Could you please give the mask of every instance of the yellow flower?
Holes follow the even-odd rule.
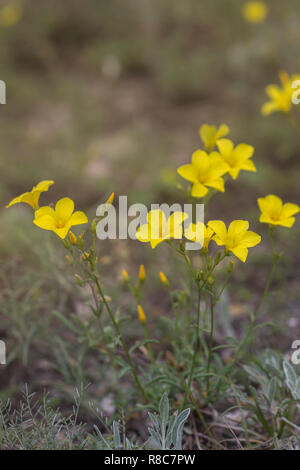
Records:
[[[25,203],[29,205],[35,210],[38,208],[40,194],[43,192],[47,191],[52,184],[54,184],[54,181],[50,180],[40,181],[36,186],[34,186],[30,192],[26,192],[15,198],[5,207],[8,208],[13,205],[19,203]]]
[[[43,229],[53,231],[61,238],[64,239],[72,226],[84,224],[88,222],[87,216],[83,212],[79,211],[74,212],[74,203],[71,199],[66,197],[59,200],[55,207],[55,211],[52,207],[46,206],[42,207],[35,212],[34,224]]]
[[[138,316],[141,323],[144,324],[146,323],[146,316],[144,311],[141,305],[138,305],[137,308],[138,312]]]
[[[246,144],[240,144],[235,147],[232,141],[228,139],[222,139],[217,141],[217,145],[221,156],[227,166],[227,170],[234,180],[237,178],[241,170],[245,170],[249,171],[256,172],[256,168],[252,160],[250,160],[254,152],[254,147],[250,145]]]
[[[222,192],[224,192],[224,181],[222,177],[227,171],[228,167],[224,162],[218,152],[213,152],[208,155],[205,151],[197,150],[192,154],[192,163],[179,167],[177,171],[180,176],[193,183],[192,190],[192,197],[204,197],[208,192],[208,188],[212,188]]]
[[[261,113],[266,116],[274,112],[278,112],[289,113],[292,107],[292,97],[295,90],[292,86],[293,82],[300,79],[300,76],[294,75],[291,78],[286,72],[282,71],[278,74],[281,82],[281,87],[275,84],[271,84],[266,87],[266,92],[270,100],[263,105],[261,109]]]
[[[19,22],[22,16],[22,10],[20,6],[20,5],[12,3],[1,8],[0,13],[0,24],[5,27],[8,27],[13,26]]]
[[[159,209],[148,212],[147,217],[147,224],[144,224],[139,227],[136,233],[136,237],[139,241],[144,242],[150,242],[151,246],[153,249],[160,243],[171,238],[177,239],[181,239],[183,231],[182,224],[184,220],[189,216],[182,212],[173,212],[167,221],[166,217],[164,212]]]
[[[243,15],[246,20],[247,21],[251,23],[262,23],[265,19],[268,13],[268,9],[265,3],[261,1],[249,1],[244,5],[243,10]]]
[[[206,227],[202,222],[197,222],[197,224],[191,223],[187,229],[184,233],[185,237],[190,240],[194,242],[196,242],[202,244],[202,249],[207,249],[210,242],[214,233],[214,232],[210,227]]]
[[[167,278],[163,272],[160,272],[159,274],[160,280],[164,286],[168,287],[169,285],[168,279]]]
[[[295,219],[293,216],[300,212],[300,207],[296,204],[291,203],[287,203],[283,204],[282,200],[278,197],[272,194],[262,198],[258,198],[258,205],[261,211],[260,222],[265,223],[272,225],[279,225],[290,228],[294,225]]]
[[[142,282],[144,282],[146,278],[146,273],[145,268],[143,264],[141,264],[139,270],[139,280]]]
[[[205,124],[203,125],[202,125],[199,131],[199,134],[202,140],[205,145],[205,148],[208,149],[212,150],[215,146],[216,145],[216,141],[221,138],[226,136],[230,131],[229,127],[227,125],[223,124],[217,128],[218,127]]]
[[[211,221],[207,224],[215,233],[213,239],[218,246],[225,246],[226,252],[231,252],[242,261],[245,262],[248,255],[248,248],[253,247],[260,243],[262,237],[254,232],[248,230],[249,226],[249,222],[244,220],[236,220],[231,222],[227,230],[224,222],[218,220],[216,221]]]

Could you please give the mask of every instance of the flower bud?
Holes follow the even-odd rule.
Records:
[[[137,308],[139,320],[142,324],[145,324],[146,322],[146,316],[144,311],[141,305],[138,305]]]
[[[85,252],[84,252],[81,257],[82,260],[84,261],[88,260],[90,256],[89,253]]]
[[[113,191],[109,197],[106,202],[106,204],[112,204],[114,200],[115,193]]]
[[[146,278],[146,273],[145,268],[143,264],[141,264],[139,270],[139,280],[142,282],[144,282]]]
[[[69,233],[69,237],[71,244],[76,245],[77,243],[77,238],[73,232],[71,230]]]
[[[123,278],[126,283],[128,283],[130,280],[129,276],[126,270],[124,268],[122,271]]]
[[[77,283],[79,286],[83,286],[84,284],[84,282],[82,278],[76,273],[75,275],[74,273],[74,278]]]
[[[161,281],[164,286],[168,287],[169,285],[168,279],[167,278],[163,272],[161,272],[159,273],[160,279]]]
[[[215,281],[213,277],[214,276],[209,275],[211,276],[208,276],[207,281],[207,283],[211,286],[213,285]]]
[[[65,258],[67,262],[71,265],[73,264],[73,262],[72,258],[68,255],[66,255]]]

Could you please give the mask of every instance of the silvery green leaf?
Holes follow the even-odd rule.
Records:
[[[116,421],[113,421],[113,429],[114,443],[115,449],[120,449],[121,447],[121,442],[119,429],[118,424]]]
[[[160,426],[159,421],[157,417],[157,416],[150,412],[148,412],[148,415],[153,425],[155,430],[158,431],[159,431]]]
[[[167,393],[165,392],[162,397],[159,404],[159,411],[161,420],[161,424],[162,432],[165,433],[165,429],[168,422],[169,414],[169,402]]]
[[[295,371],[292,365],[286,360],[283,361],[283,366],[287,385],[291,392],[292,391],[295,389],[295,386],[297,378]]]
[[[176,417],[173,429],[173,443],[176,450],[181,450],[182,444],[182,436],[183,428],[184,424],[188,417],[190,413],[190,409],[189,408],[184,410]]]

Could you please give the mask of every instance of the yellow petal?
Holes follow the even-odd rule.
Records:
[[[275,213],[279,216],[282,210],[282,200],[278,197],[272,194],[270,195],[269,195],[264,198],[258,198],[258,204],[261,211],[263,213],[270,215]]]
[[[292,216],[300,212],[300,208],[297,204],[289,203],[285,203],[283,206],[281,213],[281,218],[287,218]]]
[[[197,198],[203,197],[207,194],[208,190],[203,184],[199,183],[194,183],[192,189],[192,193],[191,193],[193,197],[199,197]]]
[[[45,180],[40,182],[32,189],[37,191],[42,192],[48,191],[49,187],[54,184],[54,181],[52,180]]]
[[[221,139],[217,141],[217,145],[220,152],[222,156],[226,157],[230,156],[233,151],[234,147],[233,143],[231,140],[227,139]]]
[[[187,229],[185,230],[184,234],[186,238],[194,242],[196,242],[202,245],[204,240],[205,226],[202,222],[198,221],[197,224],[191,223]]]
[[[225,190],[224,185],[224,181],[222,177],[220,177],[215,179],[209,180],[206,183],[206,185],[219,191],[224,192]]]
[[[74,203],[70,198],[66,197],[61,199],[56,203],[55,211],[57,217],[62,221],[66,222],[71,216],[74,210]]]
[[[252,156],[254,152],[254,147],[250,145],[246,144],[239,144],[234,150],[234,154],[239,161],[243,161],[247,160],[252,157]]]
[[[249,222],[244,220],[235,220],[230,223],[228,230],[228,236],[234,238],[242,234],[242,233],[247,231],[249,227]]]
[[[70,227],[74,225],[78,225],[88,223],[88,219],[85,213],[81,211],[75,211],[71,216],[69,220]]]
[[[175,239],[181,239],[183,231],[182,224],[188,217],[188,214],[181,212],[178,211],[171,214],[170,218],[168,220],[168,224],[169,232],[170,236],[174,238]]]
[[[241,169],[248,171],[256,172],[257,170],[255,166],[255,165],[252,160],[248,160],[246,161],[242,164]]]
[[[243,262],[245,262],[247,258],[248,254],[248,249],[244,247],[239,245],[240,246],[238,246],[231,250],[232,253]]]
[[[32,221],[34,222],[33,223],[39,227],[46,230],[56,230],[56,226],[55,219],[49,215],[42,215]]]
[[[219,128],[216,135],[216,138],[219,139],[227,135],[230,131],[229,127],[225,124],[222,124]]]
[[[181,176],[188,181],[193,182],[197,182],[198,178],[197,177],[197,172],[194,166],[190,164],[189,164],[181,166],[177,169],[177,173]]]
[[[137,229],[136,236],[137,239],[142,242],[150,242],[150,228],[148,224],[143,224]]]
[[[212,229],[220,240],[225,240],[227,236],[227,231],[226,226],[224,222],[219,220],[212,220],[207,223],[207,226]]]
[[[242,241],[241,239],[241,244],[246,247],[253,247],[260,243],[261,241],[261,236],[256,233],[252,231],[247,231],[243,236]]]

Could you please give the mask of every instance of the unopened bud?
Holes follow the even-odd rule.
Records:
[[[214,276],[208,276],[207,281],[208,284],[212,286],[213,285],[215,281],[213,277]]]
[[[71,244],[76,245],[77,243],[77,238],[73,232],[71,230],[69,233],[69,237]]]
[[[88,260],[90,256],[89,253],[85,252],[84,252],[81,257],[82,260],[84,261]]]
[[[122,271],[123,278],[126,283],[128,283],[130,280],[129,276],[126,270],[124,268]]]
[[[163,272],[160,272],[159,274],[161,282],[163,282],[161,283],[167,287],[169,286],[169,283],[167,278]]]
[[[65,258],[67,262],[71,265],[73,264],[73,262],[72,258],[68,255],[66,255]]]
[[[145,268],[143,264],[141,264],[139,270],[139,280],[142,282],[144,282],[146,278],[146,273]]]
[[[75,275],[74,273],[74,278],[77,283],[79,286],[83,286],[84,284],[84,282],[82,278],[76,273]]]
[[[115,193],[113,191],[109,197],[106,202],[106,204],[112,204],[114,200]]]
[[[145,324],[146,322],[146,316],[144,311],[141,305],[137,305],[139,306],[137,307],[139,320],[142,324]]]

